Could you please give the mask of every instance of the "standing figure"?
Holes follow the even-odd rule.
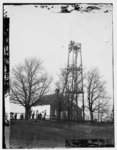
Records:
[[[16,121],[17,117],[17,113],[15,113],[14,118]]]
[[[42,118],[42,113],[40,113],[40,121]]]
[[[43,117],[43,120],[45,120],[46,116],[46,109]]]
[[[34,113],[32,113],[32,119],[34,119]]]

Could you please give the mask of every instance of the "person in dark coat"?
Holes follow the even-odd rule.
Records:
[[[42,118],[42,114],[40,112],[40,121]]]
[[[15,113],[14,118],[16,121],[17,117],[17,113]]]
[[[32,115],[32,119],[34,119],[34,112]]]

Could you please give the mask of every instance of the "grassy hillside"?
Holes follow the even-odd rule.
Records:
[[[100,126],[88,124],[80,124],[72,122],[66,122],[46,121],[42,121],[32,122],[31,120],[27,121],[23,120],[14,120],[11,122],[10,129],[10,147],[13,148],[30,148],[49,147],[65,147],[65,140],[68,139],[112,139],[113,141],[114,136],[114,132],[113,125],[100,125]]]

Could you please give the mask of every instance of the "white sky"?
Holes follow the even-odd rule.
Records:
[[[80,42],[82,45],[82,51],[83,63],[86,68],[89,69],[93,67],[98,67],[101,74],[107,82],[107,90],[112,97],[112,39],[112,7],[108,6],[103,6],[103,4],[101,9],[90,13],[74,11],[70,13],[56,13],[58,6],[53,12],[46,9],[43,9],[39,7],[35,8],[34,6],[9,6],[9,11],[8,11],[10,18],[10,68],[19,63],[24,61],[25,58],[35,56],[43,61],[43,65],[51,77],[51,74],[56,82],[57,76],[60,72],[60,68],[65,68],[67,61],[68,45],[70,40],[74,40],[76,42]],[[108,10],[106,9],[111,9],[108,13],[104,13],[104,10]],[[82,4],[83,7],[86,6]]]

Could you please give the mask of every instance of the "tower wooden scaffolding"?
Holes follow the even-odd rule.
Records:
[[[83,120],[85,119],[84,104],[84,97],[83,80],[83,74],[82,61],[81,44],[82,43],[77,43],[73,41],[70,41],[68,51],[68,56],[67,69],[66,67],[67,71],[66,78],[64,89],[64,92],[69,94],[71,103],[74,103],[75,102],[78,107],[78,100],[80,94],[82,98],[82,116]]]

